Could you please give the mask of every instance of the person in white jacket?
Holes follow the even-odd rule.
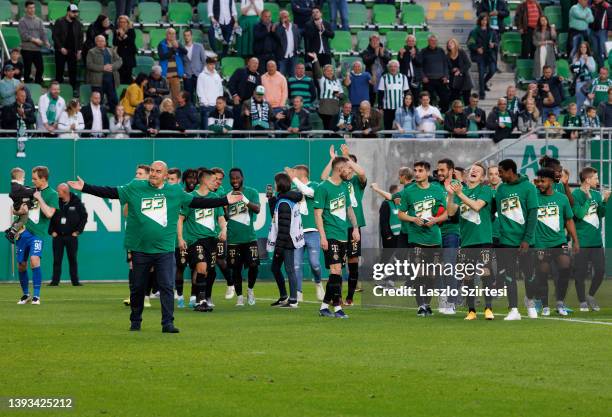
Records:
[[[60,138],[78,139],[80,133],[84,128],[85,126],[83,117],[80,111],[81,107],[78,99],[73,99],[69,102],[65,111],[61,114],[59,118],[57,132],[60,133]]]
[[[208,126],[208,115],[215,110],[215,107],[217,98],[224,95],[222,80],[222,78],[215,68],[217,58],[208,56],[206,60],[206,65],[204,69],[198,76],[196,89],[199,100],[201,119],[201,125],[203,130],[207,130]]]
[[[115,115],[111,117],[109,125],[110,132],[112,133],[112,138],[117,139],[122,139],[129,138],[132,131],[131,125],[131,121],[130,116],[125,113],[125,108],[121,105],[117,105],[115,109]]]
[[[45,130],[50,133],[53,133],[57,130],[59,117],[64,111],[66,107],[65,101],[60,95],[60,85],[57,81],[53,81],[50,85],[48,92],[39,98],[38,105],[37,128],[41,130]]]

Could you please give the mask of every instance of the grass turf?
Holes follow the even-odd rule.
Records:
[[[41,306],[15,305],[20,292],[17,284],[0,285],[0,315],[2,319],[0,369],[0,397],[37,397],[73,397],[74,410],[48,410],[41,412],[0,410],[0,415],[147,416],[310,416],[508,416],[605,416],[612,410],[612,326],[601,323],[612,323],[612,281],[605,281],[600,291],[601,313],[573,313],[572,318],[601,322],[593,324],[563,320],[528,320],[503,322],[504,301],[496,302],[497,320],[465,322],[462,313],[452,317],[417,318],[414,310],[391,308],[368,309],[357,306],[348,309],[350,320],[319,318],[317,302],[303,303],[298,310],[281,310],[268,307],[276,292],[274,284],[261,282],[256,286],[257,306],[240,308],[223,299],[224,284],[217,283],[213,297],[217,306],[213,313],[195,313],[188,309],[175,311],[178,335],[161,334],[159,300],[152,300],[153,307],[145,311],[142,332],[129,332],[128,309],[120,302],[127,294],[126,284],[88,284],[83,287],[43,287]],[[313,285],[304,283],[306,300],[314,300]],[[572,291],[567,300],[576,300]]]

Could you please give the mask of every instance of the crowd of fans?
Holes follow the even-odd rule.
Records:
[[[368,46],[351,66],[334,67],[330,42],[338,28],[348,30],[346,0],[330,1],[332,14],[340,13],[340,23],[324,21],[320,6],[313,0],[291,0],[292,19],[287,10],[281,10],[275,23],[261,0],[242,0],[238,9],[233,0],[211,0],[207,9],[210,20],[209,47],[194,41],[191,29],[185,28],[179,37],[171,26],[155,49],[158,62],[148,74],[134,72],[138,50],[128,4],[117,2],[119,16],[115,23],[102,14],[84,31],[77,4],[69,4],[66,15],[53,23],[52,34],[56,67],[55,79],[35,104],[26,84],[43,82],[43,52],[51,46],[42,21],[35,13],[35,3],[25,1],[25,15],[18,21],[22,47],[11,51],[10,61],[4,62],[0,84],[1,128],[20,131],[35,128],[63,137],[108,136],[119,138],[134,136],[158,136],[172,130],[177,135],[194,130],[211,130],[215,135],[236,134],[237,130],[282,130],[291,135],[311,130],[313,118],[319,117],[324,130],[375,138],[380,130],[394,130],[393,137],[442,137],[474,137],[491,136],[495,141],[547,127],[552,135],[574,139],[593,133],[570,131],[576,127],[612,127],[612,81],[608,77],[605,44],[608,32],[608,4],[602,0],[581,0],[569,9],[568,57],[574,78],[570,80],[555,74],[558,55],[556,27],[550,24],[537,0],[526,0],[517,7],[514,21],[522,39],[521,57],[534,59],[534,80],[521,96],[513,85],[487,115],[478,102],[485,98],[497,69],[500,39],[509,10],[505,0],[483,0],[477,5],[478,19],[463,48],[458,39],[449,39],[442,48],[436,35],[429,35],[426,48],[418,49],[415,35],[407,34],[404,46],[396,54],[387,49],[378,34],[371,34]],[[66,101],[59,93],[65,70],[74,92],[78,95],[78,67],[85,66],[85,80],[92,90],[90,101],[81,109],[78,98]],[[224,81],[219,72],[220,59],[233,52],[245,58],[245,64]],[[469,72],[474,62],[478,68],[478,83],[474,83]],[[117,86],[129,85],[118,97]],[[575,105],[566,105],[573,94]]]

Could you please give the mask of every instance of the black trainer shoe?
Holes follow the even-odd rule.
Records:
[[[141,323],[139,322],[132,322],[129,330],[132,331],[140,331],[141,329]]]
[[[276,301],[270,304],[273,307],[277,307],[287,303],[287,297],[281,297]]]
[[[75,283],[72,283],[72,286],[83,286],[83,284],[79,282]]]
[[[209,306],[206,302],[207,301],[202,301],[194,307],[193,311],[202,312],[212,312],[213,310],[213,308]]]
[[[430,306],[428,305],[426,305],[425,310],[426,308],[426,313],[428,316],[432,316],[433,314],[433,312]]]
[[[427,315],[427,311],[425,307],[423,306],[418,307],[417,316],[422,317],[426,317]]]
[[[47,286],[59,286],[59,282],[54,282],[52,281],[48,283]]]
[[[169,325],[162,328],[162,333],[179,333],[179,329],[177,328],[173,325]]]

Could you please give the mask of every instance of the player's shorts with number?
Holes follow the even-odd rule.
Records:
[[[347,248],[348,242],[344,242],[333,239],[328,239],[328,249],[324,251],[325,268],[329,269],[331,265],[340,264],[344,266],[346,262]]]
[[[195,269],[196,265],[199,263],[205,262],[210,268],[214,268],[216,266],[217,252],[217,239],[210,237],[200,239],[188,247],[187,251],[189,264],[191,269]]]
[[[17,250],[17,262],[20,263],[27,261],[28,257],[32,256],[36,256],[41,257],[43,248],[43,239],[34,235],[26,229],[21,235],[16,244]]]
[[[228,265],[233,268],[247,268],[252,265],[259,265],[259,256],[257,242],[255,241],[239,244],[227,244],[227,253]]]

